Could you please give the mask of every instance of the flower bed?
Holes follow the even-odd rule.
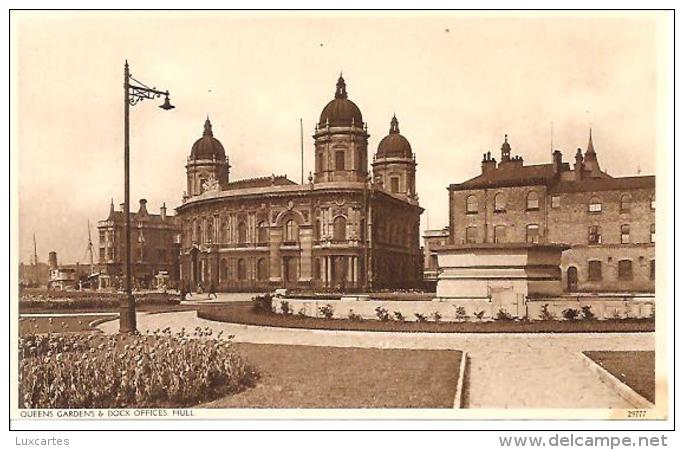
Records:
[[[19,304],[20,310],[66,310],[96,308],[102,309],[106,308],[117,309],[124,294],[110,292],[88,291],[60,291],[41,289],[23,289],[20,294],[20,300]],[[147,306],[151,305],[160,306],[181,304],[179,297],[168,293],[148,292],[148,293],[134,293],[135,301],[137,306]]]
[[[21,338],[19,346],[20,366],[19,404],[23,408],[114,408],[137,407],[187,407],[240,391],[254,384],[258,375],[231,346],[230,337],[212,336],[211,330],[198,329],[191,335],[184,333],[173,334],[167,329],[147,335],[124,335],[102,336],[78,334],[38,335]]]

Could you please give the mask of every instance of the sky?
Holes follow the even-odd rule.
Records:
[[[131,210],[137,209],[138,198],[147,198],[149,211],[157,214],[163,201],[171,210],[180,204],[186,181],[184,164],[194,141],[201,137],[206,115],[210,117],[215,137],[222,142],[230,159],[232,180],[276,174],[300,182],[300,117],[304,125],[305,178],[313,167],[313,131],[323,106],[333,98],[337,77],[343,71],[349,98],[359,106],[369,129],[369,161],[389,129],[390,118],[396,113],[402,134],[410,141],[417,160],[417,188],[423,212],[421,230],[448,225],[448,186],[478,175],[483,152],[490,151],[498,158],[504,134],[508,134],[513,153],[523,156],[526,163],[550,163],[551,148],[562,150],[565,161],[572,161],[576,147],[586,148],[590,126],[601,167],[614,176],[655,173],[658,60],[658,13],[564,13],[560,12],[452,13],[188,12],[12,12],[13,82],[15,125],[11,142],[17,166],[20,261],[29,262],[35,232],[40,262],[54,249],[62,263],[87,262],[88,220],[97,246],[96,222],[107,217],[111,199],[117,207],[123,200],[123,64],[127,58],[134,78],[171,93],[174,111],[159,110],[160,100],[145,101],[131,108]]]

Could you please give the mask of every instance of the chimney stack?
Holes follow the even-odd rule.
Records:
[[[560,175],[562,163],[562,154],[560,150],[555,150],[553,153],[553,167],[554,175]]]
[[[49,257],[48,261],[50,270],[53,270],[58,268],[57,255],[55,251],[50,251],[49,253]]]
[[[167,209],[165,203],[163,203],[160,209],[160,213],[162,221],[166,220],[167,214]]]
[[[582,178],[582,173],[584,166],[583,161],[583,157],[582,153],[581,148],[578,148],[575,157],[575,181],[580,181]]]
[[[125,207],[125,203],[120,203],[120,209],[123,213]]]
[[[139,209],[137,214],[140,216],[146,215],[148,214],[147,211],[146,206],[147,200],[143,198],[139,200]]]

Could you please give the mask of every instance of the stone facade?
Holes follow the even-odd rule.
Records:
[[[426,290],[435,291],[439,267],[438,262],[438,257],[436,249],[449,243],[449,228],[445,227],[441,229],[425,230],[423,234],[423,240],[424,244],[423,251],[424,259],[423,274]]]
[[[449,186],[450,224],[449,242],[453,244],[476,243],[562,243],[570,245],[570,250],[564,252],[561,261],[562,280],[565,291],[606,292],[653,292],[655,287],[655,176],[613,177],[601,170],[590,134],[587,152],[577,149],[574,168],[562,160],[562,152],[555,150],[551,164],[525,165],[519,156],[512,157],[507,137],[502,147],[501,159],[499,163],[488,153],[484,155],[481,174],[473,179]]]
[[[246,291],[279,288],[330,290],[364,290],[390,288],[415,287],[420,285],[422,260],[419,245],[419,217],[422,212],[414,188],[392,191],[368,175],[367,149],[369,136],[359,108],[348,99],[344,80],[340,76],[334,99],[324,108],[314,133],[315,171],[304,184],[297,184],[283,175],[230,181],[228,160],[222,144],[213,137],[209,120],[205,123],[204,135],[194,144],[186,165],[188,188],[177,211],[181,229],[181,278],[188,288],[214,289],[224,291]],[[390,158],[376,154],[373,167],[375,174],[391,163]],[[415,179],[415,162],[411,153],[412,164],[403,165],[403,179]]]
[[[167,215],[166,205],[162,205],[160,214],[150,214],[147,210],[147,201],[141,198],[138,211],[131,213],[131,263],[133,288],[154,288],[155,278],[160,272],[167,272],[172,285],[176,284],[179,278],[178,242],[180,230],[176,216]],[[98,222],[99,246],[100,288],[121,288],[125,273],[125,217],[122,204],[120,211],[116,211],[112,201],[108,217]]]

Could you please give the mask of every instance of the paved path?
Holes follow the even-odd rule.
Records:
[[[344,347],[439,349],[458,349],[466,351],[471,359],[468,377],[468,408],[632,408],[611,387],[603,383],[580,359],[580,352],[590,350],[654,350],[654,333],[612,333],[596,334],[582,333],[546,334],[536,333],[522,334],[404,333],[292,329],[232,324],[199,319],[194,311],[146,315],[138,315],[138,326],[141,332],[169,326],[174,332],[184,328],[191,333],[196,326],[212,328],[216,332],[223,330],[225,334],[234,334],[236,342]],[[118,330],[118,320],[99,325],[104,332],[113,333]]]

